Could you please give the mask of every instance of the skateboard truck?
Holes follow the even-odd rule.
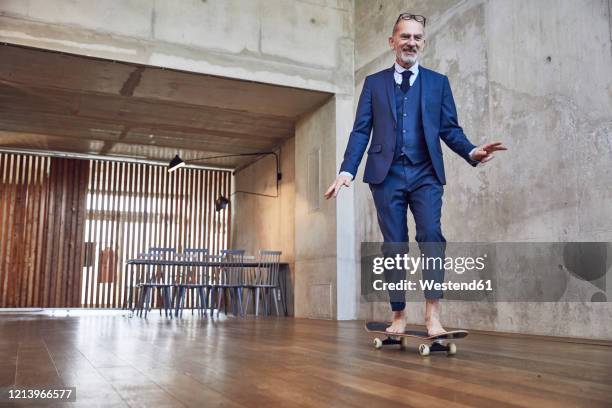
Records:
[[[421,356],[427,356],[433,352],[445,352],[449,355],[454,355],[458,351],[455,343],[451,342],[446,345],[440,340],[435,340],[429,345],[423,343],[418,346],[418,351]],[[400,345],[400,349],[405,349],[408,347],[409,341],[407,337],[402,337],[399,339],[393,337],[389,337],[382,339],[378,338],[374,338],[374,347],[379,350],[384,345],[391,345],[395,344]]]

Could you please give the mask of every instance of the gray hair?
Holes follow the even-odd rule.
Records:
[[[393,27],[392,34],[393,35],[395,35],[398,26],[400,22],[401,21],[405,20],[407,21],[412,20],[420,23],[423,27],[423,33],[425,34],[426,17],[419,15],[414,15],[406,13],[401,13],[398,17]],[[415,18],[403,18],[403,16],[422,17],[422,20]]]

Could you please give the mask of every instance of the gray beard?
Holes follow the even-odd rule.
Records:
[[[400,51],[399,55],[398,55],[400,60],[405,63],[411,65],[415,64],[418,60],[418,53],[414,56],[404,56]]]

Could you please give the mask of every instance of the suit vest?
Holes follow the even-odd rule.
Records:
[[[395,84],[394,89],[397,114],[396,141],[394,159],[397,160],[401,155],[405,155],[412,164],[417,164],[430,159],[427,147],[423,128],[421,110],[421,76],[420,73],[406,94],[402,92],[399,85]]]

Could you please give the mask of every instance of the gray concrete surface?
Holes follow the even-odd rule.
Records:
[[[0,1],[0,40],[8,43],[101,58],[291,87],[333,93],[337,97],[297,120],[294,140],[281,146],[283,167],[295,165],[295,183],[290,179],[291,171],[287,170],[281,185],[281,198],[271,206],[262,199],[236,197],[234,205],[243,210],[236,217],[235,244],[254,252],[262,246],[280,247],[287,262],[295,261],[296,287],[304,290],[296,290],[296,316],[335,318],[337,289],[352,298],[350,317],[356,317],[356,298],[354,284],[336,289],[335,202],[321,203],[318,209],[307,209],[300,200],[307,195],[309,184],[305,167],[315,144],[321,154],[319,180],[309,182],[320,191],[337,166],[336,137],[344,139],[351,122],[354,86],[353,48],[353,2],[349,0],[288,1],[278,0],[184,0],[178,7],[176,1],[110,0],[105,2],[56,0],[50,2],[34,0],[12,1]],[[261,161],[236,176],[236,185],[270,191],[266,183],[269,168]],[[278,97],[260,94],[260,107],[272,106]],[[240,229],[245,217],[257,221],[246,231]],[[355,281],[354,259],[342,268],[349,268]],[[286,147],[295,144],[295,158],[286,153]],[[327,296],[324,303],[319,302],[320,296]],[[269,136],[254,134],[252,139]],[[294,215],[292,199],[296,201]]]
[[[238,171],[234,178],[235,183],[233,187],[235,194],[231,197],[232,217],[231,248],[245,249],[247,253],[257,256],[261,249],[282,251],[281,261],[289,264],[288,286],[295,287],[295,138],[290,138],[276,152],[279,156],[279,161],[282,178],[278,185],[278,197],[266,197],[238,192],[243,191],[273,196],[277,195],[275,161],[273,156],[266,156],[247,167]],[[288,312],[293,315],[293,290],[289,291]]]
[[[357,0],[355,6],[356,96],[365,75],[391,65],[394,59],[385,45],[398,12],[407,10],[428,15],[427,42],[423,65],[448,75],[452,86],[462,127],[474,143],[502,139],[510,149],[482,168],[473,169],[448,149],[444,149],[448,180],[445,190],[442,226],[447,240],[458,242],[523,242],[612,241],[612,117],[612,76],[610,2],[603,0],[579,1],[407,1],[374,2]],[[577,337],[612,338],[612,303],[517,303],[481,304],[447,302],[444,311],[447,324],[455,327]],[[356,188],[356,212],[365,222],[356,224],[357,242],[380,239],[368,186],[360,183]],[[389,306],[361,304],[360,318],[387,318]],[[421,304],[410,304],[410,322],[423,322]],[[414,239],[414,226],[410,218],[410,236]],[[523,270],[524,274],[539,273],[535,270]]]
[[[387,304],[359,304],[359,242],[380,239],[373,204],[367,186],[359,182],[335,201],[324,201],[319,197],[337,172],[353,120],[354,109],[365,76],[394,63],[386,44],[393,22],[401,10],[425,14],[429,19],[424,65],[449,75],[463,128],[474,142],[501,138],[511,150],[480,169],[472,169],[446,148],[445,156],[448,178],[442,224],[448,241],[610,241],[612,237],[612,159],[612,75],[610,1],[600,0],[564,1],[443,0],[385,1],[357,0],[252,0],[185,0],[179,8],[173,1],[12,1],[0,1],[0,41],[47,49],[332,93],[334,97],[297,120],[294,139],[294,214],[289,199],[264,210],[261,202],[236,201],[236,207],[260,208],[271,231],[250,231],[265,243],[281,229],[282,245],[290,245],[292,216],[294,221],[295,316],[337,319],[387,318]],[[445,321],[449,326],[528,333],[612,339],[612,306],[608,303],[560,303],[450,304],[445,305]],[[260,186],[269,170],[263,162],[237,176],[236,184]],[[421,323],[421,305],[411,305],[410,322]]]
[[[353,2],[348,0],[287,1],[281,0],[182,0],[180,4],[171,0],[109,0],[105,1],[85,0],[78,1],[62,0],[1,0],[0,5],[0,41],[84,55],[222,76],[331,92],[353,93],[352,65],[345,65],[344,56],[353,53],[352,32]]]

